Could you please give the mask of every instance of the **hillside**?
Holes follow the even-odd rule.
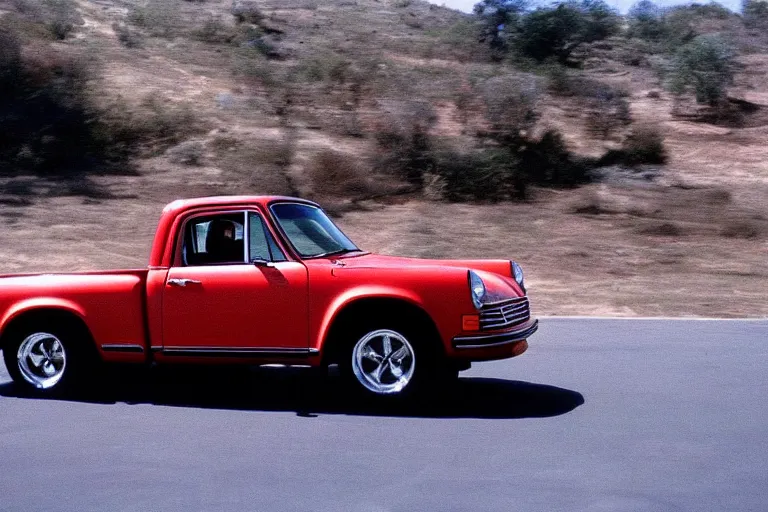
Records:
[[[413,256],[515,258],[527,269],[534,302],[540,314],[767,316],[768,271],[768,106],[768,49],[735,17],[700,19],[703,31],[728,33],[740,50],[736,75],[728,96],[750,106],[740,123],[707,122],[687,103],[666,90],[653,59],[620,36],[583,47],[583,68],[564,71],[492,60],[487,46],[477,41],[477,23],[471,16],[416,0],[277,0],[250,2],[259,12],[233,17],[231,0],[182,1],[96,0],[75,2],[72,32],[60,41],[39,36],[28,1],[0,1],[0,20],[21,27],[22,55],[29,63],[73,59],[88,70],[83,93],[109,126],[131,127],[109,131],[112,142],[137,144],[128,156],[88,171],[47,172],[5,169],[2,175],[0,250],[3,272],[75,270],[143,265],[161,206],[175,198],[228,193],[274,193],[302,195],[328,206],[345,232],[365,250]],[[646,127],[661,133],[669,157],[665,165],[602,166],[599,181],[576,187],[531,187],[525,201],[445,198],[445,182],[430,174],[416,187],[406,174],[391,171],[422,136],[431,141],[438,167],[456,155],[473,155],[485,144],[477,135],[494,123],[482,98],[510,84],[530,93],[537,114],[525,131],[536,141],[550,128],[558,129],[572,155],[595,158],[620,147],[632,132]],[[554,86],[558,80],[575,89],[609,87],[613,98],[624,98],[629,113],[605,135],[594,128],[612,113],[585,92],[566,92]]]

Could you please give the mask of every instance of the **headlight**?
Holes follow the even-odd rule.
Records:
[[[469,277],[469,283],[472,301],[477,309],[480,309],[483,305],[486,294],[486,289],[483,281],[476,273],[470,270],[468,273]]]
[[[515,280],[521,288],[524,293],[526,292],[526,289],[524,281],[524,274],[522,268],[516,262],[512,261],[511,266],[512,274]]]

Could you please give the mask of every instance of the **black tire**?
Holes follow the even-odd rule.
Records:
[[[13,380],[24,392],[40,396],[60,396],[82,391],[98,367],[100,360],[88,333],[78,326],[67,323],[32,322],[12,327],[3,337],[3,357],[8,372]],[[61,348],[55,348],[58,342]]]
[[[452,373],[445,363],[442,349],[435,335],[415,322],[387,320],[365,322],[347,330],[340,346],[338,357],[339,369],[346,386],[354,392],[367,398],[384,402],[398,402],[426,396],[439,389],[447,376]],[[391,347],[388,355],[384,349],[376,351],[379,357],[388,357],[402,348],[401,338],[405,340],[412,354],[413,372],[407,383],[400,388],[392,382],[383,382],[388,385],[393,383],[394,389],[384,392],[371,389],[376,386],[359,374],[365,373],[365,361],[362,369],[355,364],[356,347],[368,337],[377,333],[388,333],[391,339]],[[382,381],[397,381],[397,376],[387,367],[382,374]],[[375,344],[379,342],[375,336],[368,343]],[[403,359],[403,366],[408,364],[408,355]],[[408,373],[404,366],[400,369]],[[378,364],[371,360],[371,365]]]

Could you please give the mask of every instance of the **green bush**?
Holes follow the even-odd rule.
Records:
[[[458,153],[451,151],[441,153],[436,160],[435,173],[440,181],[440,195],[445,199],[456,202],[471,200],[497,201],[507,199],[513,194],[510,186],[511,178],[518,170],[517,160],[511,158],[507,152],[499,149],[481,150],[468,153]]]
[[[683,94],[692,90],[698,103],[716,106],[724,100],[727,94],[727,88],[733,81],[734,52],[731,47],[716,35],[702,35],[695,38],[689,43],[681,47],[676,53],[670,83],[671,90],[677,94]]]
[[[525,185],[532,184],[551,187],[570,187],[588,183],[591,179],[590,172],[594,166],[595,162],[589,159],[574,157],[567,148],[563,136],[556,130],[547,130],[540,139],[529,143],[520,154],[520,165]]]
[[[502,147],[491,147],[464,153],[458,153],[451,151],[439,153],[437,158],[434,172],[440,179],[440,192],[445,199],[452,201],[478,200],[493,201],[512,199],[527,199],[530,185],[546,187],[573,187],[591,181],[591,172],[595,165],[595,160],[574,157],[568,150],[561,134],[554,129],[543,134],[540,139],[531,140],[514,152]]]
[[[82,62],[53,53],[44,55],[37,54],[30,58],[22,58],[21,46],[17,35],[6,27],[0,27],[0,144],[0,167],[3,173],[28,172],[48,173],[71,172],[72,168],[85,164],[89,158],[97,156],[101,149],[95,143],[92,124],[93,116],[86,94],[88,71]]]

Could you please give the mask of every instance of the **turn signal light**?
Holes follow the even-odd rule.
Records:
[[[462,331],[476,331],[480,329],[479,319],[479,315],[462,315]]]

